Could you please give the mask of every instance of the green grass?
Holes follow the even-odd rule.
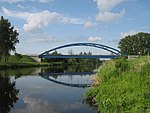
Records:
[[[22,58],[19,58],[13,55],[11,55],[8,59],[6,63],[4,59],[1,59],[0,64],[0,69],[6,69],[13,68],[13,69],[18,68],[31,67],[35,67],[46,66],[49,64],[45,63],[40,63],[36,62],[31,58],[29,56],[23,55]]]
[[[8,58],[7,63],[14,63],[27,62],[35,62],[33,59],[28,56],[24,55],[22,55],[22,58],[19,58],[13,55],[12,55]],[[1,63],[5,63],[4,59],[1,59],[0,63],[1,61]]]
[[[99,111],[102,113],[150,113],[150,63],[147,57],[140,57],[136,59],[128,61],[122,58],[121,59],[113,60],[106,62],[101,68],[97,69],[97,76],[99,83],[98,85],[94,86],[87,91],[85,99],[90,103],[91,103],[97,106]]]

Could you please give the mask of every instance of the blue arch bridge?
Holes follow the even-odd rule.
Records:
[[[123,56],[127,56],[125,54],[116,49],[105,45],[94,43],[71,43],[73,44],[69,44],[57,47],[44,52],[45,53],[40,54],[39,57],[40,58],[103,58],[105,59],[110,58],[108,59],[112,58],[110,59],[115,58],[117,58],[123,55]],[[96,48],[105,50],[111,53],[111,55],[54,55],[50,54],[50,52],[58,50],[64,48],[68,47],[72,47],[73,46],[83,46],[94,47]]]

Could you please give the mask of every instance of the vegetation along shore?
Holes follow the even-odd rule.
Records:
[[[14,69],[18,68],[33,67],[47,66],[50,64],[46,63],[42,63],[34,61],[33,59],[28,56],[24,55],[11,55],[11,57],[10,55],[6,61],[4,60],[6,59],[1,59],[0,63],[0,67],[1,71],[3,69]]]
[[[143,57],[139,57],[133,60],[128,60],[124,58],[114,59],[116,60],[111,60],[105,63],[104,64],[103,66],[98,69],[97,68],[96,80],[96,84],[89,89],[86,93],[85,100],[90,104],[96,106],[101,113],[115,113],[113,112],[119,113],[123,112],[138,113],[150,113],[150,83],[149,85],[150,77],[150,60],[148,56],[146,57],[147,56]]]

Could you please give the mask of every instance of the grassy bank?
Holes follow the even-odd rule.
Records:
[[[17,57],[13,55],[9,57],[6,63],[4,59],[1,59],[0,64],[0,69],[13,69],[18,68],[31,67],[35,67],[46,66],[49,64],[45,63],[40,63],[36,62],[32,59],[29,57],[25,55],[24,55],[20,58]]]
[[[132,60],[127,60],[123,58],[118,59],[109,61],[105,63],[102,67],[97,70],[96,80],[95,81],[97,84],[89,89],[86,94],[85,100],[86,98],[87,102],[98,107],[98,110],[102,113],[150,113],[150,62],[147,57],[139,57],[139,58]]]

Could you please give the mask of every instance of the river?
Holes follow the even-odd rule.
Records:
[[[36,68],[28,68],[12,70],[6,70],[0,71],[0,113],[8,113],[6,112],[15,113],[97,113],[96,109],[93,108],[88,105],[84,102],[84,96],[86,91],[91,83],[91,78],[94,74],[92,67],[88,68],[84,66],[67,66],[67,68],[64,68],[56,66],[58,67]]]

